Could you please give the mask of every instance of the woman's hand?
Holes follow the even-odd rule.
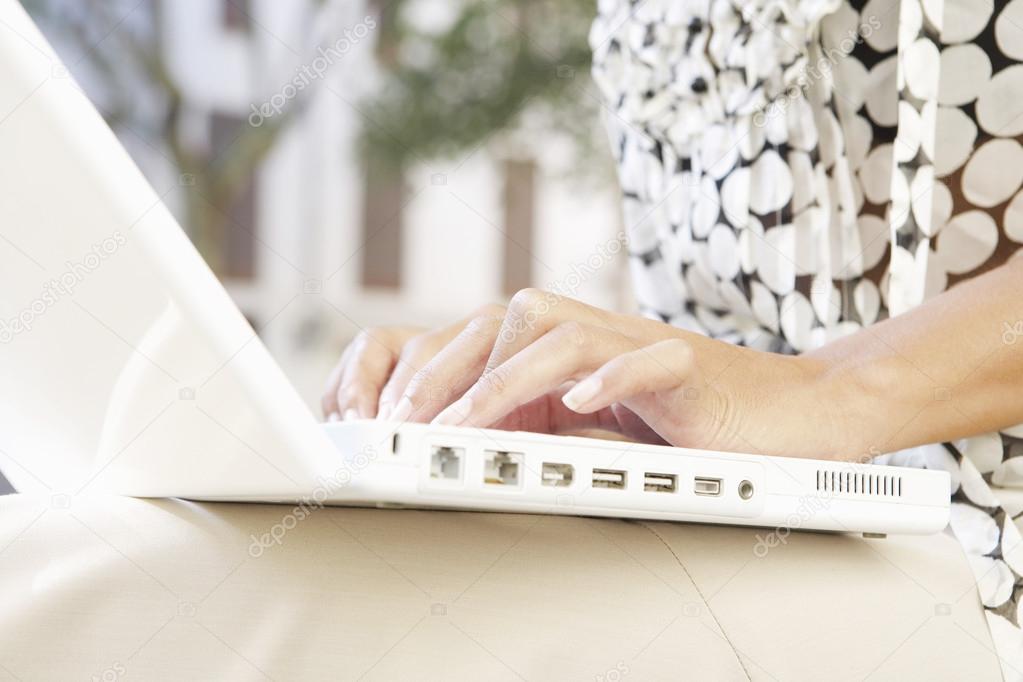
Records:
[[[1005,429],[1023,422],[1018,376],[1023,376],[1023,352],[1013,331],[1023,318],[1023,259],[1017,259],[955,287],[907,312],[835,340],[798,357],[744,349],[647,319],[611,313],[551,293],[524,289],[506,307],[494,306],[449,328],[431,332],[401,328],[366,332],[347,350],[332,375],[323,403],[326,414],[371,417],[378,412],[393,421],[425,421],[557,433],[593,428],[612,429],[639,441],[787,456],[851,459]]]
[[[327,420],[370,418],[404,421],[413,416],[412,400],[415,399],[415,421],[428,421],[459,397],[479,379],[502,326],[506,313],[505,306],[493,304],[480,308],[472,315],[450,326],[430,331],[415,327],[388,327],[367,329],[360,333],[345,350],[329,377],[320,403]],[[559,394],[548,400],[538,400],[517,409],[505,421],[506,427],[555,433],[590,428],[602,428],[620,431],[645,439],[656,438],[638,419],[626,419],[626,424],[636,428],[622,428],[609,412],[582,416],[569,410],[559,401]]]
[[[417,370],[411,369],[390,419],[559,433],[586,428],[610,429],[639,440],[719,450],[822,457],[856,453],[849,440],[835,430],[840,422],[831,412],[838,396],[823,396],[820,381],[822,365],[803,358],[753,351],[692,334],[656,321],[612,313],[548,292],[525,290],[516,295],[500,317],[494,308],[468,322],[439,349]]]
[[[330,374],[321,401],[322,412],[328,420],[388,417],[406,389],[413,376],[442,349],[476,320],[504,316],[503,306],[491,305],[481,308],[468,318],[450,326],[431,331],[416,327],[387,327],[366,329],[359,333],[343,352],[339,361]]]

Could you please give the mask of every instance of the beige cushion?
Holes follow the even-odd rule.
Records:
[[[289,506],[196,503],[111,497],[77,498],[12,495],[0,499],[0,679],[104,679],[321,679],[671,680],[683,678],[726,680],[1001,679],[966,562],[954,540],[945,535],[867,540],[853,536],[795,533],[764,553],[766,530],[544,516],[332,508],[298,513]],[[273,531],[281,541],[260,544],[258,538]]]

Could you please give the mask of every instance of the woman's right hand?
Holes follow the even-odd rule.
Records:
[[[321,402],[324,415],[329,420],[381,417],[387,419],[411,382],[429,380],[419,372],[460,335],[496,335],[505,314],[505,307],[494,304],[482,307],[472,315],[449,326],[433,330],[416,327],[382,327],[366,329],[359,333],[343,352],[339,361],[330,374]],[[431,402],[437,403],[437,412],[461,395],[459,386],[463,392],[479,378],[477,374],[455,383],[430,387]]]
[[[497,391],[503,382],[497,374],[488,374],[487,368],[494,361],[493,352],[507,346],[508,342],[540,325],[541,311],[562,302],[561,298],[545,292],[526,290],[516,295],[508,306],[490,304],[452,325],[430,331],[415,327],[386,327],[363,330],[346,349],[329,377],[321,403],[327,420],[380,418],[396,422],[429,422],[461,397],[486,375]],[[546,433],[580,433],[594,430],[619,433],[626,437],[644,442],[663,443],[662,439],[628,408],[618,405],[589,413],[576,412],[563,404],[562,397],[573,385],[568,382],[523,404],[489,426],[497,429]]]

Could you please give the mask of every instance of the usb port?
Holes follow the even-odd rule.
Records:
[[[718,478],[696,477],[694,481],[694,492],[697,495],[712,496],[719,496],[721,493],[722,479]]]
[[[675,492],[677,488],[677,476],[672,474],[656,473],[646,472],[644,475],[644,490],[651,492]]]
[[[574,478],[574,470],[573,466],[569,464],[543,462],[541,480],[543,486],[558,487],[566,487],[570,486]]]
[[[523,453],[487,450],[484,454],[484,480],[486,484],[518,487],[521,482],[521,474],[523,459]]]
[[[624,489],[626,485],[626,472],[621,470],[599,469],[592,469],[592,487],[597,488]]]
[[[451,480],[461,479],[461,472],[464,449],[445,446],[435,446],[431,449],[430,470],[430,478],[434,479]]]

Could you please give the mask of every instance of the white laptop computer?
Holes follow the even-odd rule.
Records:
[[[607,516],[841,531],[927,533],[943,529],[949,515],[949,476],[943,472],[658,447],[595,439],[369,421],[323,425],[317,422],[160,200],[170,187],[151,188],[16,0],[0,0],[0,468],[19,490],[62,495],[107,492],[197,499],[388,505]]]

